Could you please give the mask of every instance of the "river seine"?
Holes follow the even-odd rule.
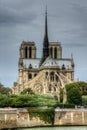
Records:
[[[69,127],[70,126],[66,127],[42,127],[36,128],[32,128],[20,129],[23,130],[87,130],[87,126],[75,126]]]

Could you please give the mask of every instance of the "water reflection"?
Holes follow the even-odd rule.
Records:
[[[21,129],[24,130],[87,130],[87,126],[73,126],[69,127],[43,127],[35,128],[31,128]]]

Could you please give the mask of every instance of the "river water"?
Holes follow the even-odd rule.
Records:
[[[36,128],[32,128],[20,129],[23,130],[87,130],[87,126],[73,126],[69,127],[70,126],[66,127],[42,127]]]

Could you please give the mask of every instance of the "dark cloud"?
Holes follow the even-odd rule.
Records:
[[[4,83],[7,86],[11,86],[13,82],[13,81],[17,80],[17,76],[19,52],[19,47],[22,41],[22,40],[29,41],[35,41],[38,49],[39,49],[38,54],[39,57],[41,50],[43,41],[44,29],[44,24],[45,10],[46,4],[48,7],[48,26],[49,40],[52,41],[57,41],[57,40],[61,42],[63,47],[63,56],[66,57],[70,57],[72,52],[73,53],[75,61],[76,70],[75,71],[75,77],[78,75],[81,79],[87,81],[86,75],[85,72],[86,72],[87,74],[87,62],[84,57],[87,55],[87,4],[87,0],[72,0],[74,1],[66,0],[12,0],[0,0],[0,81]],[[85,74],[85,76],[82,76],[81,73]],[[85,71],[84,70],[83,68],[85,68]]]
[[[6,7],[4,7],[0,5],[0,23],[4,24],[4,23],[8,24],[15,23],[24,23],[28,22],[29,23],[33,21],[36,17],[36,14],[34,14],[30,12],[26,11],[21,11],[23,10],[20,11],[16,10]]]

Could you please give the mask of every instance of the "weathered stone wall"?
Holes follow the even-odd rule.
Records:
[[[3,128],[13,128],[17,127],[17,109],[0,109],[0,129]]]
[[[27,109],[21,108],[0,108],[0,129],[7,128],[13,128],[26,127],[41,126],[47,125],[45,123],[38,118],[36,118],[32,117],[32,119],[29,115],[29,111],[28,113]]]
[[[0,108],[0,129],[5,128],[10,128],[25,127],[41,126],[51,125],[50,124],[46,124],[38,118],[32,117],[32,119],[29,115],[29,111],[28,113],[27,109],[21,108],[3,108],[5,109]],[[87,110],[85,109],[56,109],[55,112],[55,116],[54,125],[87,125]]]
[[[54,125],[87,125],[87,109],[56,109],[55,112],[55,121]]]

